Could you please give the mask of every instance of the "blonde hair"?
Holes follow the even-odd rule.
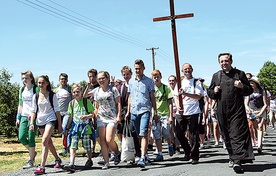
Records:
[[[121,70],[122,75],[124,71],[129,71],[132,75],[132,71],[130,67],[128,66],[123,66],[123,68]]]
[[[71,89],[71,93],[73,93],[74,89],[76,89],[76,88],[82,92],[82,86],[80,84],[76,84],[76,83],[72,85]]]

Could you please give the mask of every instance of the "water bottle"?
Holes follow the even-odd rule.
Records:
[[[251,115],[251,119],[255,119],[256,117],[255,113],[252,113]]]
[[[154,119],[152,122],[152,124],[151,129],[154,130],[156,130],[156,123]]]

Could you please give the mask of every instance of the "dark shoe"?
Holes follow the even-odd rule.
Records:
[[[229,168],[233,168],[234,165],[234,161],[233,160],[229,160],[229,165],[228,166]]]
[[[164,160],[163,155],[159,155],[159,153],[154,160],[155,161],[157,162],[162,161]]]
[[[192,165],[195,165],[199,163],[199,162],[200,161],[196,160],[193,159],[192,161]]]
[[[150,159],[148,155],[146,155],[145,158],[145,165],[151,165],[151,163]]]
[[[68,152],[67,147],[66,149],[65,147],[63,151],[58,154],[61,156],[67,156]]]
[[[119,153],[114,155],[114,165],[118,165],[120,163],[121,159],[121,154],[119,151]]]
[[[258,154],[262,154],[262,148],[258,147],[257,150]]]
[[[241,164],[234,164],[233,166],[233,170],[237,173],[244,173],[244,171],[241,166]]]
[[[93,166],[93,162],[92,159],[88,159],[85,164],[85,167],[88,168],[92,167]]]
[[[168,149],[170,157],[171,155],[172,157],[175,153],[173,146],[174,145],[169,145]]]
[[[188,155],[185,154],[183,160],[185,161],[189,161],[190,159],[190,154]]]
[[[75,172],[76,168],[76,166],[72,164],[68,165],[66,165],[62,168],[65,170],[71,172]]]

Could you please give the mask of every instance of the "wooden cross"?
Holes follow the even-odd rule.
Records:
[[[171,20],[171,22],[172,35],[173,43],[174,52],[175,64],[176,73],[178,88],[182,87],[181,86],[181,81],[180,72],[179,63],[178,48],[177,43],[176,26],[175,19],[182,18],[186,18],[195,16],[194,15],[193,13],[185,14],[175,15],[174,6],[174,0],[170,0],[170,11],[171,15],[169,16],[153,18],[153,22],[168,20]],[[183,109],[182,98],[181,94],[180,96],[179,94],[179,103],[180,109]]]

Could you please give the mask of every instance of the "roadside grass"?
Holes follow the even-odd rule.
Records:
[[[27,149],[19,142],[17,138],[8,138],[1,136],[0,137],[0,174],[2,173],[15,171],[21,169],[25,165],[29,158],[29,155]],[[61,152],[63,149],[62,140],[61,135],[54,134],[52,137],[53,142],[56,149],[57,153]],[[36,147],[37,155],[35,159],[35,165],[38,165],[41,161],[41,140],[42,142],[41,135],[38,137],[36,137]],[[82,148],[81,143],[82,145],[81,141],[79,141],[79,149],[77,152],[77,156],[85,154],[87,152]],[[55,159],[49,150],[48,158],[47,159],[47,163],[53,164],[55,160]],[[69,160],[69,155],[64,157],[60,156],[61,160]],[[97,143],[95,152],[96,151],[100,151],[100,147],[98,143]]]

